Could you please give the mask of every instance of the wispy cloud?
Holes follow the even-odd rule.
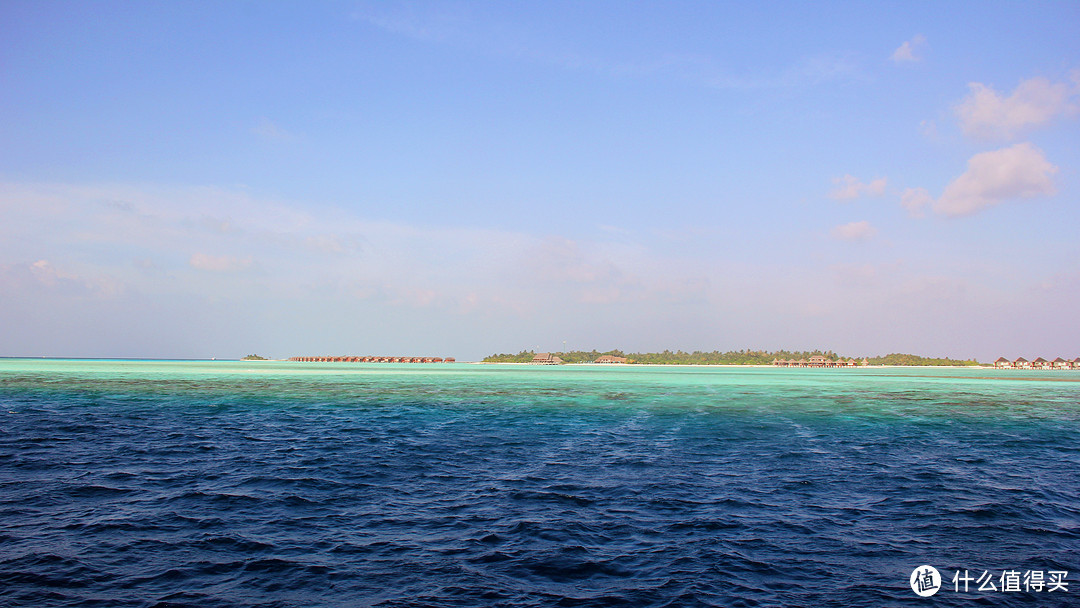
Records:
[[[919,62],[922,58],[921,52],[926,42],[926,38],[921,34],[916,34],[912,39],[904,42],[893,52],[890,58],[895,64]]]
[[[248,269],[252,266],[253,261],[251,257],[240,258],[233,256],[215,256],[202,253],[195,253],[189,258],[189,263],[192,268],[212,272],[228,273],[237,272]]]
[[[87,298],[100,299],[107,299],[122,293],[122,286],[117,282],[107,277],[97,276],[85,276],[66,266],[59,266],[46,259],[40,259],[32,262],[17,262],[0,264],[0,289],[4,289],[9,297],[25,290],[44,292],[51,297],[64,297],[82,300]]]
[[[433,42],[440,42],[464,38],[466,34],[465,29],[469,22],[465,14],[458,14],[445,10],[436,11],[432,7],[422,11],[415,6],[398,6],[393,11],[382,8],[368,7],[356,10],[351,15],[353,19],[365,22],[389,33],[403,36],[420,41]]]
[[[305,289],[386,301],[451,310],[468,301],[473,309],[516,301],[524,311],[529,302],[550,297],[579,302],[626,295],[633,285],[647,293],[663,293],[669,277],[637,261],[655,258],[622,234],[623,243],[596,242],[500,230],[415,225],[367,220],[340,209],[315,215],[283,202],[253,199],[243,192],[210,188],[146,189],[129,186],[81,186],[0,184],[0,204],[7,222],[0,228],[0,261],[19,259],[27,245],[96,268],[98,273],[131,283],[132,288],[158,291],[199,292],[203,281],[215,281],[214,276],[243,274],[248,284],[223,287],[227,289],[256,289],[283,297],[302,297]],[[43,262],[26,270],[55,283],[71,278],[56,271],[53,263]],[[151,280],[130,271],[149,268],[166,273],[170,281]],[[53,199],[52,206],[25,203]]]
[[[830,198],[837,200],[844,201],[854,200],[863,196],[880,196],[884,194],[887,184],[887,178],[881,177],[874,178],[866,184],[848,173],[842,177],[837,177],[832,180],[836,187],[829,193]]]
[[[861,69],[859,60],[851,53],[824,53],[791,57],[788,64],[749,71],[734,69],[728,63],[708,54],[677,52],[658,53],[651,57],[634,59],[606,56],[579,48],[567,42],[539,39],[527,31],[506,23],[490,24],[464,9],[448,10],[444,7],[426,10],[373,7],[354,13],[353,18],[390,33],[426,43],[451,45],[480,50],[493,55],[516,58],[532,63],[557,67],[578,72],[590,72],[618,78],[671,78],[714,89],[735,90],[786,88],[817,85],[826,82],[858,77]]]
[[[969,94],[956,105],[954,109],[964,133],[969,136],[982,139],[1010,140],[1028,130],[1046,125],[1059,117],[1076,115],[1080,108],[1080,70],[1073,70],[1070,82],[1053,82],[1043,77],[1036,77],[1021,82],[1013,92],[1007,96],[982,83],[969,83]]]
[[[853,242],[870,240],[877,235],[878,230],[867,221],[863,220],[848,223],[836,226],[831,230],[830,234],[834,239],[839,240]]]
[[[249,131],[254,135],[265,140],[272,141],[289,141],[294,139],[294,135],[266,117],[262,117],[257,122]]]

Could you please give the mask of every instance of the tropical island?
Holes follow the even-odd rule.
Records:
[[[772,365],[775,360],[797,360],[820,356],[833,360],[854,358],[839,356],[831,350],[791,351],[742,350],[738,351],[700,351],[686,352],[681,350],[645,353],[625,353],[620,350],[599,351],[595,350],[587,351],[551,352],[551,357],[556,357],[563,363],[593,363],[605,357],[625,358],[627,364],[700,365]],[[947,358],[933,358],[910,354],[892,353],[886,355],[871,357],[857,357],[858,361],[866,360],[868,365],[905,366],[980,366],[977,360],[959,360]],[[516,354],[505,353],[489,355],[483,359],[482,363],[531,363],[538,353],[531,350],[523,350]]]
[[[265,361],[270,360],[264,357],[260,356],[256,354],[250,354],[240,359],[243,361]]]

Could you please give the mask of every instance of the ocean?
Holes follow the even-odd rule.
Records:
[[[218,607],[595,606],[1080,606],[1080,371],[1000,371],[981,369],[781,369],[726,367],[574,366],[0,359],[0,606]]]

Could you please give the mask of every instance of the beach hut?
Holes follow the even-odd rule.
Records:
[[[1032,365],[1029,361],[1022,357],[1018,357],[1013,363],[1013,367],[1023,369],[1031,369]]]
[[[1032,366],[1036,369],[1051,369],[1050,364],[1045,358],[1039,357],[1032,362]]]
[[[994,363],[995,368],[1012,368],[1013,366],[1012,362],[1004,357],[999,357]]]
[[[1060,369],[1069,369],[1068,361],[1065,360],[1061,357],[1056,357],[1052,362],[1052,368],[1057,370]]]

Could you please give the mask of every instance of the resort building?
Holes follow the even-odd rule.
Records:
[[[1022,357],[1019,357],[1014,361],[1013,366],[1014,368],[1023,369],[1031,369],[1032,365],[1029,361]]]
[[[549,353],[536,353],[530,363],[530,364],[537,365],[559,365],[564,363],[562,359]]]
[[[1004,357],[999,357],[994,363],[995,368],[1013,368],[1013,363],[1009,360]]]
[[[610,355],[602,355],[595,360],[594,363],[601,364],[625,364],[628,362],[627,358]]]

